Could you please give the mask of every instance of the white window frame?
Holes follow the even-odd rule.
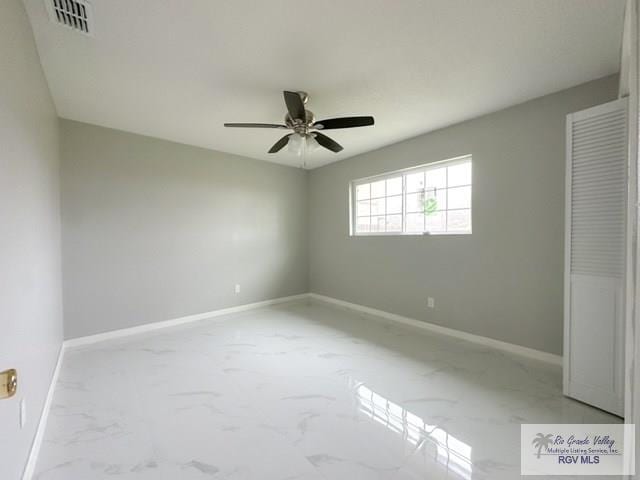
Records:
[[[473,160],[471,154],[461,156],[412,167],[407,168],[361,178],[349,182],[349,235],[355,237],[378,236],[426,236],[435,235],[439,236],[446,235],[471,235],[473,223]],[[470,213],[470,225],[468,231],[417,232],[406,232],[406,176],[421,171],[425,172],[432,169],[440,168],[444,166],[453,166],[467,162],[471,164],[471,172],[472,177],[469,185],[471,190]],[[364,232],[356,233],[357,218],[356,211],[357,204],[356,191],[357,186],[399,176],[402,175],[402,232]],[[447,189],[451,188],[447,184]],[[449,211],[448,207],[445,211]]]

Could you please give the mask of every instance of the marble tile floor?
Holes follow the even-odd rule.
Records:
[[[298,302],[255,310],[67,350],[56,391],[34,477],[39,480],[145,479],[162,480],[426,480],[519,479],[520,423],[618,423],[619,418],[561,396],[561,369],[454,339],[384,322],[323,303]]]

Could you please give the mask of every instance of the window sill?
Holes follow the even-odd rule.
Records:
[[[416,237],[421,237],[444,236],[468,236],[472,235],[472,232],[444,232],[422,233],[411,233],[389,232],[382,232],[378,233],[366,233],[350,234],[349,237]]]

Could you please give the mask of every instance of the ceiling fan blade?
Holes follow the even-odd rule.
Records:
[[[312,135],[314,135],[316,141],[322,146],[336,153],[340,152],[343,148],[342,146],[327,136],[317,132]]]
[[[313,128],[325,130],[330,129],[338,129],[358,127],[374,125],[374,118],[371,116],[359,116],[357,117],[346,117],[327,119],[318,121],[313,124]]]
[[[254,123],[225,123],[224,125],[225,127],[246,128],[288,128],[287,126],[279,124],[274,124]]]
[[[288,134],[279,139],[271,148],[268,152],[269,153],[275,153],[279,151],[289,142],[289,138],[290,138],[292,134]]]
[[[304,103],[299,93],[298,92],[284,91],[284,98],[289,114],[293,120],[300,119],[304,121],[306,118]]]

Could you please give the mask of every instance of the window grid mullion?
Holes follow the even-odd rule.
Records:
[[[422,194],[422,202],[421,209],[413,213],[422,213],[422,225],[421,230],[422,234],[426,233],[426,214],[424,206],[424,201],[426,197],[426,169],[424,169],[420,172],[422,175],[422,188],[414,194]]]
[[[449,172],[449,168],[448,165],[445,169],[445,178],[446,198],[445,219],[445,227],[444,231],[447,232],[449,231],[448,220],[449,197],[449,181],[448,176]]]
[[[406,228],[406,174],[403,174],[402,177],[402,233],[407,233]]]
[[[387,230],[387,225],[386,227],[387,221],[387,192],[386,177],[383,181],[384,187],[384,214],[383,218],[384,230],[383,230],[386,234]]]

